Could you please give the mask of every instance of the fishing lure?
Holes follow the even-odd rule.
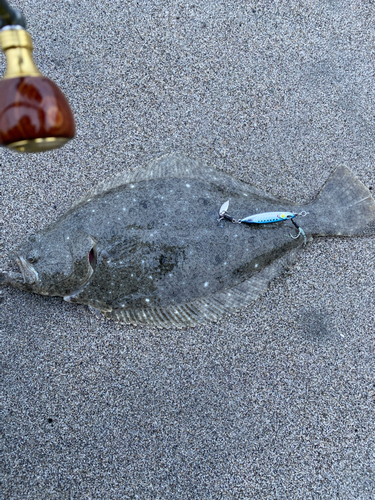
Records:
[[[298,230],[298,234],[296,236],[290,235],[293,239],[297,239],[301,234],[304,239],[304,244],[306,244],[306,236],[304,231],[293,219],[297,216],[305,216],[309,213],[303,210],[301,213],[283,212],[268,212],[257,214],[251,215],[242,219],[236,219],[229,215],[227,211],[229,207],[229,200],[220,207],[219,213],[219,220],[227,219],[233,223],[260,224],[271,223],[283,221],[290,220],[293,224]]]

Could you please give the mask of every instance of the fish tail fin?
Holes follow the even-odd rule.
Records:
[[[375,234],[375,202],[369,190],[362,182],[358,180],[352,172],[347,167],[340,167],[331,175],[315,200],[304,208],[310,212],[302,226],[309,230],[310,234],[323,236],[330,235],[338,235],[349,236],[369,234]]]

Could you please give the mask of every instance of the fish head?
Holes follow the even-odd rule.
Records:
[[[7,284],[39,294],[65,296],[81,289],[88,282],[94,271],[96,264],[96,241],[87,234],[80,231],[69,231],[54,230],[37,235],[33,235],[13,253],[13,259],[19,268],[20,273],[11,273],[3,279]]]

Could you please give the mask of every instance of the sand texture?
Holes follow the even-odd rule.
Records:
[[[0,297],[0,319],[2,363],[3,498],[8,500],[223,499],[311,499],[370,500],[375,498],[375,236],[348,238],[319,238],[308,245],[296,264],[282,277],[275,280],[255,304],[215,324],[183,330],[132,327],[97,318],[85,307],[4,287]],[[40,70],[60,86],[72,106],[77,126],[77,137],[62,149],[38,155],[26,155],[0,150],[0,267],[7,262],[10,252],[27,236],[55,220],[96,183],[122,171],[145,165],[163,154],[175,152],[201,160],[250,183],[268,194],[303,203],[314,198],[336,166],[348,166],[367,187],[375,189],[375,3],[369,0],[201,1],[134,1],[11,1],[24,12],[35,45],[34,58]]]

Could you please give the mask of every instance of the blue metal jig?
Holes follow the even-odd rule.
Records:
[[[265,212],[267,213],[255,214],[247,217],[243,219],[241,219],[241,223],[255,223],[259,224],[264,223],[271,223],[291,219],[297,215],[290,212]]]
[[[230,216],[227,211],[229,207],[229,200],[220,207],[219,213],[219,220],[225,219],[229,220],[234,223],[259,224],[271,223],[283,221],[287,220],[291,220],[293,224],[299,231],[296,236],[290,235],[293,239],[297,239],[301,234],[304,239],[304,244],[306,244],[306,235],[302,228],[297,225],[297,223],[292,219],[297,216],[306,216],[309,212],[303,211],[300,213],[295,213],[282,211],[276,212],[269,212],[251,215],[245,218],[237,220]]]

